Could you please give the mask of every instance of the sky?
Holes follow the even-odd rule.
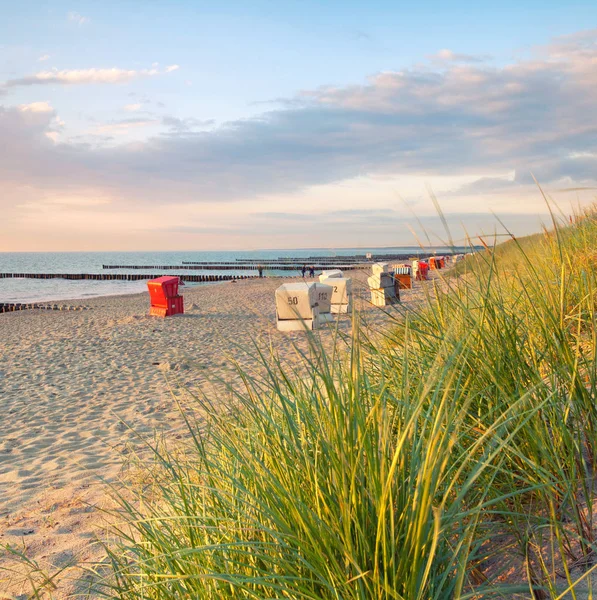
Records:
[[[547,201],[562,218],[595,201],[597,183],[597,2],[510,1],[496,2],[358,2],[354,0],[200,1],[0,2],[0,251],[195,250],[412,245],[447,242],[433,199],[445,213],[455,244],[478,235],[533,233],[549,222]]]

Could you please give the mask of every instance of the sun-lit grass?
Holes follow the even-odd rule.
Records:
[[[439,285],[422,310],[397,318],[392,335],[381,338],[356,324],[345,352],[327,355],[313,336],[309,355],[291,370],[266,356],[267,377],[244,375],[245,387],[234,410],[223,412],[207,405],[210,421],[203,428],[189,421],[193,444],[183,459],[161,449],[155,477],[133,503],[123,499],[117,541],[109,546],[113,575],[104,593],[125,599],[226,598],[420,599],[502,597],[557,598],[592,566],[595,547],[593,506],[597,426],[595,349],[595,258],[597,222],[592,212],[568,227],[471,256]]]

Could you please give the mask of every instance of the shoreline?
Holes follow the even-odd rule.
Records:
[[[80,297],[67,297],[20,300],[4,299],[0,297],[0,304],[39,304],[69,302],[81,302],[95,299],[104,298],[138,296],[148,293],[145,279],[142,281],[146,288],[142,291],[132,292],[131,291],[108,293],[103,293]],[[213,281],[209,282],[185,283],[187,289],[217,284],[230,283],[230,281]],[[107,281],[104,283],[116,283],[113,281],[111,282]],[[62,280],[58,279],[58,281],[69,281],[67,280]],[[125,283],[134,283],[132,282],[122,282]],[[142,283],[141,282],[133,282],[135,283]]]
[[[104,293],[91,295],[83,297],[67,297],[19,300],[6,299],[0,298],[0,304],[39,304],[69,302],[79,302],[102,298],[137,296],[148,293],[146,282],[152,279],[136,281],[146,287],[143,291],[132,292],[128,291],[124,292]],[[184,295],[185,290],[194,289],[207,286],[236,283],[247,280],[240,277],[236,279],[216,281],[192,282],[185,282],[182,290]],[[300,275],[296,276],[292,275],[272,276],[265,275],[261,278],[255,277],[249,278],[252,280],[281,280],[285,281],[289,280],[312,281],[310,282],[318,281],[318,277],[310,278],[302,278]],[[115,280],[107,280],[101,283],[112,284],[117,283]],[[49,281],[71,281],[58,278]],[[356,269],[348,274],[357,272],[361,269]],[[129,281],[122,281],[121,283],[134,283]],[[88,283],[92,280],[84,281]],[[49,280],[38,280],[41,281],[47,281]]]
[[[48,280],[42,279],[38,280],[34,279],[18,278],[11,279],[9,281],[41,281],[82,283],[86,284],[95,283],[114,285],[136,283],[145,288],[140,291],[131,291],[107,293],[100,293],[82,297],[76,296],[50,298],[18,300],[0,298],[0,304],[38,304],[68,302],[81,302],[100,298],[136,296],[148,293],[147,287],[147,283],[151,278],[135,281],[128,281],[108,280],[104,281],[82,280],[70,280],[57,278]],[[235,283],[251,280],[255,281],[264,280],[283,280],[281,281],[295,280],[318,281],[318,277],[310,278],[303,278],[299,275],[265,275],[261,278],[257,277],[245,278],[240,276],[235,279],[211,281],[192,282],[186,281],[183,287],[183,295],[185,289],[195,289],[207,286]],[[352,273],[357,273],[361,269],[355,269]],[[180,276],[176,274],[172,276]],[[4,280],[0,279],[0,283]]]

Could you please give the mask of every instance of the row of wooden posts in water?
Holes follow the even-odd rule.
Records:
[[[259,269],[266,270],[289,271],[301,271],[304,265],[308,268],[312,267],[317,270],[329,268],[329,265],[323,265],[319,264],[315,265],[301,263],[299,264],[275,264],[271,263],[257,264],[217,263],[210,264],[207,263],[199,265],[191,265],[187,264],[179,265],[102,265],[103,270],[115,270],[119,269],[138,270],[152,269],[161,270],[232,270],[236,271],[241,270],[249,270],[254,271]],[[340,268],[346,270],[360,269],[360,265],[334,265],[334,268]]]
[[[270,265],[275,264],[291,264],[296,265],[311,264],[324,265],[328,267],[335,267],[339,265],[355,264],[362,265],[370,265],[373,261],[363,256],[347,256],[325,257],[312,257],[281,257],[274,259],[269,259],[265,258],[257,259],[238,258],[233,261],[182,261],[182,265],[224,265],[245,264],[262,265],[266,264]],[[392,261],[399,260],[407,260],[412,254],[397,254],[385,256],[382,260],[388,260]]]
[[[378,263],[382,262],[412,260],[412,254],[394,254],[390,255],[376,255],[373,259],[363,256],[311,257],[301,258],[280,257],[276,259],[270,259],[238,258],[233,261],[184,261],[179,265],[125,265],[121,264],[111,265],[101,265],[104,270],[126,269],[133,270],[147,269],[166,270],[254,270],[260,269],[267,270],[301,271],[303,267],[319,270],[333,269],[348,270],[360,269],[366,267],[370,267],[372,263]]]
[[[0,303],[0,313],[4,313],[25,310],[48,310],[71,311],[76,311],[89,310],[90,307],[78,305],[79,306],[72,305],[56,304],[24,303]]]
[[[143,280],[154,279],[161,276],[154,274],[125,274],[115,273],[81,274],[48,273],[0,273],[0,279],[7,278],[51,279],[83,280],[104,281],[118,280],[125,281],[139,281]],[[180,277],[183,281],[195,283],[225,281],[250,279],[259,277],[255,275],[185,275]]]

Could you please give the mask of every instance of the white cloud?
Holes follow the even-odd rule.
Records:
[[[597,152],[573,152],[569,154],[569,158],[574,159],[590,158],[597,159]]]
[[[438,52],[436,56],[441,59],[444,60],[453,60],[454,58],[454,54],[451,50],[447,49],[443,49]]]
[[[18,107],[21,112],[46,113],[50,113],[54,110],[49,103],[44,101],[45,102],[36,102],[28,104],[23,104]]]
[[[0,92],[16,87],[39,85],[68,85],[91,84],[117,84],[126,83],[133,80],[161,75],[177,70],[179,65],[172,65],[161,71],[155,68],[137,70],[117,68],[96,68],[65,70],[53,69],[5,81],[0,87]]]
[[[136,79],[158,75],[158,71],[154,69],[135,70],[116,68],[90,68],[88,69],[64,70],[52,70],[39,72],[35,74],[19,78],[8,80],[3,84],[5,88],[24,86],[55,84],[67,85],[88,84],[114,84],[125,83]]]
[[[65,126],[65,122],[56,114],[54,108],[47,102],[41,101],[28,104],[23,104],[18,106],[18,110],[23,117],[25,123],[37,130],[41,125],[45,137],[55,143],[57,142],[59,133]]]
[[[132,112],[140,110],[142,106],[140,103],[135,103],[133,104],[129,104],[124,106],[124,110],[127,111]]]
[[[489,60],[491,57],[487,55],[476,55],[460,53],[457,53],[449,49],[442,49],[435,54],[427,57],[434,62],[450,62],[473,63],[480,63]]]
[[[79,26],[85,25],[91,21],[91,19],[73,11],[72,11],[67,14],[67,17],[69,21],[74,23]]]
[[[44,62],[48,60],[48,59],[52,57],[48,54],[44,54],[38,58],[38,62]]]
[[[117,121],[101,125],[95,128],[94,133],[99,134],[124,135],[132,129],[136,129],[159,124],[160,122],[154,119],[131,118]]]

